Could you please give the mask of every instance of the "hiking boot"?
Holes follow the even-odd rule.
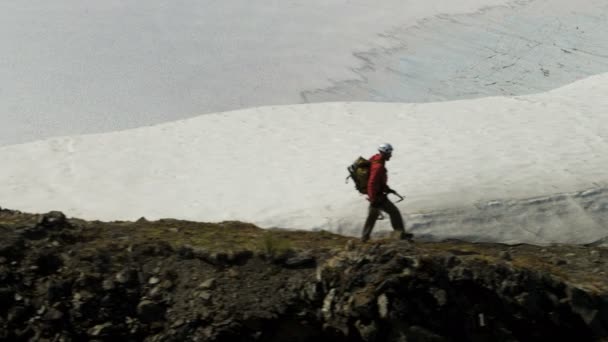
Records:
[[[406,231],[396,231],[394,232],[393,233],[393,237],[398,240],[412,240],[413,238],[413,234],[405,232]]]

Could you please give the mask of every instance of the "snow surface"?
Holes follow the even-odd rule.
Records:
[[[60,210],[71,216],[107,220],[170,217],[203,221],[242,220],[268,227],[323,229],[359,236],[368,203],[344,182],[347,165],[360,155],[370,157],[379,143],[389,141],[397,149],[388,165],[390,185],[408,197],[398,205],[417,236],[517,243],[592,242],[608,236],[607,134],[608,124],[608,3],[604,0],[410,0],[244,1],[89,0],[0,2],[0,206],[33,212]],[[375,231],[390,231],[387,221],[381,221]]]
[[[259,106],[332,101],[426,102],[498,95],[519,95],[546,91],[586,77],[608,71],[608,3],[604,0],[516,0],[297,0],[265,1],[236,0],[224,1],[110,0],[102,1],[80,0],[0,1],[0,146],[56,136],[113,131],[197,116],[201,114]]]
[[[344,182],[346,166],[361,154],[367,158],[375,152],[375,146],[386,140],[395,147],[393,159],[388,164],[390,186],[408,196],[398,207],[405,213],[470,205],[482,200],[525,197],[577,190],[605,185],[608,159],[608,73],[595,76],[543,94],[513,97],[498,97],[422,104],[370,103],[335,103],[264,107],[205,115],[186,120],[112,133],[57,138],[0,148],[0,158],[5,163],[0,172],[0,202],[4,206],[34,212],[59,209],[71,216],[105,220],[134,220],[142,216],[153,219],[169,217],[202,221],[242,220],[268,227],[339,230],[344,233],[358,235],[366,213],[366,201]],[[579,235],[572,226],[561,226],[535,237],[526,236],[525,240],[539,243],[559,241]],[[606,236],[606,227],[596,228],[583,236],[588,241]],[[518,242],[519,231],[499,233],[504,241]],[[439,231],[433,235],[447,237],[455,232]],[[461,226],[458,233],[466,232],[467,226]]]

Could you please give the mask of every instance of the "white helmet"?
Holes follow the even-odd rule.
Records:
[[[393,150],[393,147],[388,143],[383,143],[378,147],[378,151],[387,154],[391,154]]]

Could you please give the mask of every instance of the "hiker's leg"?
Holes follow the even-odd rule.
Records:
[[[405,240],[410,240],[413,238],[413,234],[405,232],[405,225],[401,214],[397,207],[391,202],[387,201],[383,206],[383,210],[389,214],[391,222],[394,232],[393,236],[398,239]]]
[[[362,236],[362,239],[365,243],[365,241],[369,240],[372,231],[380,213],[379,209],[370,205],[369,208],[368,215],[364,225]]]
[[[395,231],[405,232],[405,228],[403,219],[401,214],[398,208],[390,200],[386,200],[388,201],[383,202],[382,210],[389,214],[392,227]]]

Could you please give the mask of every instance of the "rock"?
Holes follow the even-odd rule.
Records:
[[[21,233],[24,238],[31,240],[39,240],[43,239],[47,237],[48,233],[45,227],[43,226],[37,226],[39,225],[32,227],[28,227],[22,230]]]
[[[204,289],[211,289],[215,288],[216,284],[216,280],[215,278],[212,278],[208,279],[199,285],[199,288]]]
[[[161,280],[157,277],[150,277],[148,281],[148,284],[153,285],[158,284],[160,281]]]
[[[378,298],[377,300],[379,316],[384,319],[388,317],[389,310],[388,308],[389,304],[389,300],[385,294],[381,294]]]
[[[287,258],[283,263],[286,268],[295,269],[309,268],[316,267],[316,261],[315,257],[308,254],[300,254],[295,256]]]
[[[375,288],[375,292],[378,294],[388,291],[392,291],[395,289],[399,288],[401,281],[400,277],[394,276],[392,276],[382,282]],[[369,278],[367,279],[371,279],[373,278]],[[410,269],[405,269],[408,270]]]
[[[96,295],[84,290],[76,292],[75,292],[72,297],[72,301],[73,303],[78,302],[83,303],[88,301],[96,297]]]
[[[522,286],[516,282],[511,280],[506,280],[502,281],[498,289],[499,293],[510,296],[521,293],[523,290]]]
[[[447,294],[445,290],[436,288],[432,288],[431,287],[430,292],[436,300],[438,305],[440,306],[444,306],[447,302]]]
[[[24,321],[27,317],[27,310],[24,306],[18,305],[20,306],[15,306],[11,308],[10,309],[7,316],[7,322],[15,324]]]
[[[534,292],[523,292],[513,298],[522,306],[526,308],[526,312],[527,311],[535,315],[542,315],[542,309],[540,305],[541,301],[541,296],[539,292],[532,291]]]
[[[414,275],[414,271],[412,269],[406,268],[400,273],[400,277],[405,278],[410,277]]]
[[[443,262],[444,266],[448,269],[450,269],[461,264],[461,260],[457,257],[454,255],[449,255],[443,258]]]
[[[177,249],[177,253],[180,258],[185,259],[192,259],[195,257],[194,254],[193,248],[189,246],[181,246],[181,247]]]
[[[212,253],[207,256],[207,252],[203,250],[203,252],[199,254],[203,254],[204,252],[204,256],[200,256],[199,258],[206,261],[210,262],[211,264],[218,265],[222,265],[229,264],[229,258],[228,253],[220,252],[218,252]]]
[[[160,286],[155,286],[157,287],[153,287],[149,292],[149,297],[153,299],[160,299],[162,296],[163,292]]]
[[[315,279],[318,283],[322,283],[323,281],[323,275],[324,267],[320,266],[316,268],[315,275]]]
[[[57,228],[66,225],[68,225],[65,215],[61,212],[57,211],[51,211],[41,217],[38,223],[39,226],[42,226],[48,228]]]
[[[172,255],[174,251],[172,246],[168,242],[162,241],[150,242],[143,242],[135,244],[132,248],[132,253],[140,257],[163,256],[167,256]]]
[[[305,285],[302,291],[303,292],[301,297],[311,302],[313,302],[319,299],[319,293],[320,295],[319,287],[318,283],[311,283]]]
[[[444,342],[448,340],[422,327],[418,326],[409,327],[407,332],[408,340],[416,341],[435,342]]]
[[[571,304],[573,311],[580,315],[580,316],[587,325],[591,325],[595,322],[598,317],[598,303],[593,299],[589,293],[581,288],[570,286],[567,291],[569,300]]]
[[[96,325],[88,330],[87,333],[89,336],[96,337],[108,335],[111,331],[113,326],[111,322],[106,322],[106,323],[98,325]]]
[[[365,341],[375,341],[376,339],[378,329],[376,323],[377,322],[371,321],[370,323],[366,324],[363,323],[359,320],[354,324],[360,335],[364,342]]]
[[[322,313],[326,320],[332,319],[331,318],[333,314],[332,309],[333,311],[333,304],[336,294],[336,289],[331,289],[327,295],[325,297],[323,301],[322,310],[321,308]]]
[[[198,294],[198,296],[199,298],[204,300],[205,301],[209,301],[211,297],[211,293],[207,291],[203,291]]]
[[[82,289],[86,289],[95,288],[103,281],[98,273],[89,273],[81,272],[77,279],[74,280],[73,287],[75,288]]]
[[[112,279],[107,279],[102,282],[102,289],[106,291],[110,291],[115,289],[116,288],[115,283]]]
[[[359,318],[368,319],[373,318],[376,300],[374,293],[371,289],[361,289],[354,293],[349,299],[347,308],[344,310],[347,315],[355,318]]]
[[[240,274],[238,270],[234,268],[231,268],[226,271],[227,275],[232,278],[237,278],[239,275]]]
[[[164,319],[165,310],[164,306],[155,302],[148,300],[142,300],[137,307],[137,312],[139,319],[143,322],[147,323],[151,322],[160,321]]]
[[[115,277],[116,282],[120,284],[132,286],[130,285],[136,285],[138,282],[138,274],[136,270],[130,269],[124,269],[116,274]]]
[[[170,280],[163,280],[160,285],[161,288],[166,289],[170,289],[174,287],[174,285],[172,281]]]
[[[403,265],[403,267],[414,269],[414,270],[420,268],[421,265],[420,258],[412,256],[400,256],[400,261]]]
[[[552,261],[554,264],[559,266],[561,265],[565,265],[569,263],[565,260],[560,258],[554,258]]]
[[[355,245],[354,240],[350,239],[346,242],[345,249],[347,251],[353,251],[355,249]]]
[[[61,320],[64,316],[64,314],[60,311],[54,308],[50,308],[43,317],[43,320],[48,321],[57,321]]]
[[[383,264],[386,263],[387,263],[392,260],[397,256],[398,256],[398,251],[394,249],[391,248],[382,253],[381,254],[377,261]]]
[[[172,323],[171,322],[171,327],[174,328],[179,327],[185,324],[185,321],[183,319],[179,319],[177,320]]]
[[[248,250],[244,250],[242,251],[232,252],[228,254],[228,263],[235,265],[242,265],[246,264],[246,262],[254,256],[253,252]]]
[[[512,259],[512,258],[511,254],[507,251],[502,251],[499,253],[499,257],[504,260],[511,261]]]

